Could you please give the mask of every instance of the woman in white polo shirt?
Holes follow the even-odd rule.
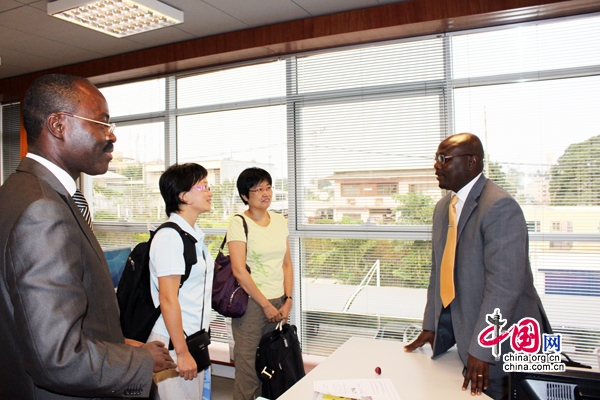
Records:
[[[260,394],[260,383],[255,370],[256,350],[262,335],[275,328],[278,321],[288,319],[292,304],[293,272],[288,238],[289,234],[286,220],[279,214],[268,211],[273,196],[271,175],[261,168],[248,168],[241,173],[237,180],[237,186],[241,199],[250,207],[242,214],[248,226],[248,243],[240,216],[232,218],[227,234],[227,241],[234,275],[241,286],[250,296],[245,316],[232,319],[232,328],[235,344],[234,350],[235,376],[233,400],[249,400]],[[246,262],[252,271],[250,275],[245,268]]]
[[[200,214],[211,210],[212,194],[208,185],[206,169],[198,164],[188,163],[180,165],[173,165],[162,174],[159,181],[160,192],[165,202],[165,209],[170,221],[175,223],[197,240],[196,247],[197,263],[193,265],[188,279],[180,286],[181,277],[185,274],[184,245],[181,236],[174,228],[164,228],[158,231],[152,241],[150,251],[151,293],[156,306],[161,305],[161,315],[153,328],[148,341],[160,340],[167,346],[172,342],[170,354],[177,365],[177,370],[163,371],[154,375],[161,400],[202,399],[205,371],[197,371],[197,366],[187,347],[186,337],[204,328],[208,331],[210,322],[211,300],[214,262],[204,242],[205,234],[195,222]]]

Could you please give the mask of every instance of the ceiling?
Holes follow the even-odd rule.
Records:
[[[0,79],[139,50],[152,47],[218,34],[287,21],[398,2],[398,0],[161,0],[184,12],[184,23],[174,26],[119,39],[47,15],[48,0],[0,0]]]

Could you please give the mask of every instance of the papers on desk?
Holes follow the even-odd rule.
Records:
[[[383,378],[381,379],[357,379],[335,380],[327,380],[315,381],[313,385],[314,391],[319,393],[318,400],[344,400],[348,399],[367,400],[400,400],[400,397],[390,379]]]

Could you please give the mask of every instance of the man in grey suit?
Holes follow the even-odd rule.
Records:
[[[90,226],[71,196],[76,190],[75,182],[81,173],[95,175],[107,172],[115,140],[106,101],[98,89],[85,79],[63,75],[46,75],[33,82],[26,94],[23,105],[23,118],[28,140],[28,154],[0,189],[0,243],[3,255],[0,262],[0,400],[148,397],[150,391],[153,371],[176,367],[164,346],[158,342],[135,346],[125,343],[119,323],[118,308],[109,270],[101,248]]]
[[[490,348],[481,347],[478,340],[479,333],[489,326],[486,316],[498,308],[506,321],[505,330],[525,317],[534,318],[539,324],[541,332],[552,332],[541,302],[534,286],[528,253],[528,232],[523,213],[519,205],[509,193],[482,174],[484,154],[482,144],[477,136],[467,133],[450,136],[440,143],[436,156],[435,169],[439,187],[449,191],[436,205],[433,218],[432,253],[432,266],[422,332],[417,339],[405,347],[405,351],[413,351],[427,343],[432,344],[434,358],[444,353],[456,343],[460,357],[465,366],[463,390],[467,390],[470,381],[472,395],[484,393],[495,399],[508,398],[508,375],[502,370],[502,360],[496,361]],[[452,250],[454,262],[449,278],[455,291],[443,300],[445,293],[441,293],[443,275],[442,266],[449,228],[451,199],[456,196],[456,245]],[[511,349],[506,340],[502,346],[502,355]]]

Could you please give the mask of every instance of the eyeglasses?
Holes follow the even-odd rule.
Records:
[[[267,192],[268,193],[272,192],[272,188],[273,187],[269,186],[266,188],[261,188],[253,189],[249,189],[250,192],[258,192],[260,194]]]
[[[92,122],[103,125],[109,128],[109,135],[113,133],[116,128],[116,124],[114,123],[107,123],[83,117],[69,113],[65,112],[57,112],[56,114],[69,116],[72,117]]]
[[[442,165],[444,165],[448,160],[449,159],[456,157],[469,156],[473,156],[473,154],[463,154],[451,156],[446,156],[439,154],[434,157],[434,161],[437,162],[438,162]]]
[[[195,189],[201,191],[211,191],[211,187],[207,185],[201,185],[197,186],[192,186],[192,189]]]

